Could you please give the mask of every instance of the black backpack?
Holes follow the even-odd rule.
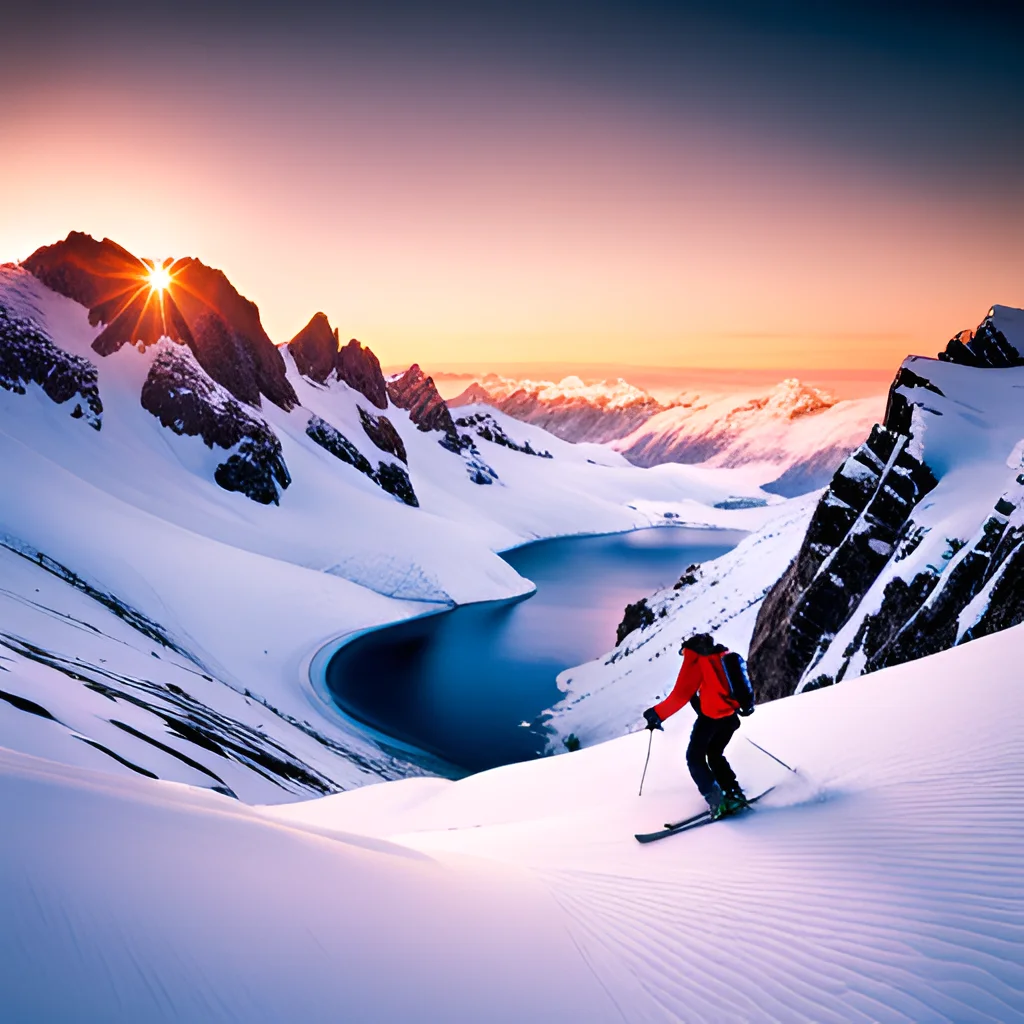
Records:
[[[741,712],[748,714],[752,711],[755,703],[755,698],[744,660],[737,652],[729,651],[722,656],[722,664],[729,687],[730,695],[739,705]]]

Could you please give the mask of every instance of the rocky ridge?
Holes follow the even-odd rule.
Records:
[[[338,329],[332,329],[325,314],[318,311],[310,321],[287,345],[300,373],[318,383],[324,384],[332,374],[352,387],[379,409],[386,410],[388,406],[387,386],[378,360],[373,352],[354,338],[341,347]]]
[[[825,685],[931,654],[1024,620],[1024,592],[1019,575],[1024,562],[1024,420],[1017,395],[1023,383],[1024,312],[996,306],[977,329],[956,335],[936,361],[911,356],[901,367],[891,387],[884,420],[837,471],[815,511],[799,553],[767,595],[758,615],[750,650],[751,675],[761,700]],[[985,490],[986,479],[997,487],[994,493]]]
[[[168,347],[159,352],[152,364],[141,391],[141,404],[167,428],[180,435],[197,436],[210,448],[234,449],[228,458],[215,469],[215,481],[226,490],[237,491],[262,504],[279,504],[281,493],[292,480],[284,461],[280,440],[266,422],[248,413],[234,397],[201,370],[186,351]]]
[[[396,406],[407,411],[419,430],[426,432],[435,431],[442,433],[439,444],[447,450],[465,457],[468,476],[476,484],[489,485],[498,480],[498,473],[484,461],[471,437],[467,434],[460,434],[447,404],[438,391],[432,378],[424,373],[418,364],[413,364],[410,369],[387,380],[388,395]]]
[[[96,430],[101,430],[103,407],[98,388],[98,373],[96,367],[86,359],[68,352],[55,345],[43,329],[31,319],[14,315],[0,303],[0,387],[23,395],[28,384],[36,384],[55,404],[64,404],[77,397],[71,412],[72,418],[83,419]]]
[[[21,265],[54,291],[88,307],[90,323],[104,326],[93,342],[93,350],[105,357],[127,344],[146,348],[164,337],[188,347],[206,373],[240,401],[259,408],[262,395],[286,411],[298,403],[295,393],[286,376],[283,358],[262,327],[257,306],[239,294],[223,273],[188,257],[169,265],[176,287],[155,293],[147,283],[152,266],[108,239],[98,241],[80,232],[71,232],[65,240],[36,251]]]

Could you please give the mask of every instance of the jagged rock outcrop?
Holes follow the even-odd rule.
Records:
[[[616,631],[616,644],[617,648],[635,630],[650,627],[655,621],[655,616],[653,611],[649,606],[645,597],[625,607],[623,618],[618,625]]]
[[[393,462],[380,462],[375,470],[369,460],[339,431],[314,413],[307,424],[306,433],[312,440],[340,460],[352,466],[365,475],[384,490],[411,506],[418,507],[419,503],[407,471]]]
[[[332,329],[326,315],[318,311],[306,325],[287,343],[287,348],[294,360],[299,373],[319,383],[325,383],[335,368],[339,345],[337,329]]]
[[[1024,332],[1024,313],[1006,306],[995,305],[977,329],[961,331],[948,343],[945,350],[937,356],[941,360],[975,367],[1002,368],[1024,365],[1024,354],[1021,350],[1021,342],[1024,338],[1017,339],[1018,332]],[[1014,338],[1007,338],[1009,332]]]
[[[378,360],[374,353],[353,338],[344,346],[340,346],[338,330],[332,329],[325,314],[318,312],[310,321],[287,345],[300,373],[319,383],[325,383],[333,372],[340,379],[359,392],[378,409],[385,410],[388,405],[387,386]]]
[[[758,615],[750,650],[751,675],[759,700],[771,699],[792,693],[823,643],[829,641],[846,621],[892,555],[915,505],[936,483],[933,473],[908,449],[909,437],[877,425],[866,442],[843,463],[818,505],[798,556],[765,598]]]
[[[521,444],[512,440],[493,416],[483,413],[478,413],[473,415],[459,418],[454,421],[457,426],[473,430],[476,435],[482,439],[522,453],[549,459],[553,457],[549,451],[545,450],[538,451],[534,449],[528,440]]]
[[[237,491],[262,504],[279,504],[281,492],[290,484],[291,478],[284,461],[280,441],[267,424],[248,414],[227,390],[215,382],[183,351],[168,348],[157,354],[141,390],[141,404],[167,428],[180,435],[199,436],[209,448],[236,449],[215,471],[215,481],[226,490]]]
[[[396,428],[386,416],[374,416],[359,406],[358,410],[363,428],[368,437],[377,448],[396,457],[404,464],[408,464],[407,452],[403,441]]]
[[[386,410],[388,405],[388,390],[378,359],[370,349],[362,346],[356,339],[351,339],[346,345],[340,348],[336,365],[338,377],[359,392],[379,409]]]
[[[387,392],[392,402],[400,408],[408,411],[412,420],[421,431],[437,430],[453,437],[458,437],[454,422],[447,405],[437,390],[432,378],[424,373],[418,364],[414,364],[409,370],[387,381]]]
[[[751,675],[761,700],[822,686],[934,653],[1024,620],[1024,471],[1024,411],[1019,398],[1024,312],[996,306],[975,332],[961,332],[936,361],[910,357],[900,369],[891,387],[884,422],[839,470],[817,508],[799,554],[765,598],[758,616],[750,651]],[[976,508],[973,532],[962,538],[935,531],[935,523],[963,521],[966,508]],[[1016,464],[1016,478],[984,503],[987,480],[995,480]],[[972,369],[940,368],[943,363],[956,363]],[[945,492],[936,488],[951,473]]]
[[[98,387],[98,370],[90,361],[57,347],[38,324],[27,318],[15,316],[0,303],[0,387],[18,394],[25,394],[27,385],[34,382],[54,403],[63,404],[75,399],[70,415],[74,418],[82,418],[97,431],[101,429],[103,408]]]
[[[410,418],[422,432],[438,431],[443,434],[438,443],[447,450],[465,459],[467,472],[471,481],[479,485],[489,485],[498,480],[498,473],[484,461],[470,436],[459,433],[447,405],[438,392],[432,378],[424,374],[417,363],[408,370],[387,381],[388,396],[396,406],[409,412]]]
[[[258,407],[263,395],[286,411],[297,405],[297,398],[285,374],[284,361],[262,327],[257,306],[239,294],[221,272],[188,257],[167,265],[174,282],[164,291],[154,291],[148,283],[152,266],[106,238],[100,242],[85,234],[73,231],[64,241],[38,249],[22,265],[50,288],[88,307],[90,323],[106,325],[92,344],[95,351],[104,357],[129,344],[146,347],[165,337],[188,347],[207,374],[240,401]]]

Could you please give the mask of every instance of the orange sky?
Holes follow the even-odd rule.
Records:
[[[384,364],[537,361],[709,367],[892,367],[907,351],[934,354],[956,330],[976,324],[992,302],[1024,305],[1024,220],[1019,203],[919,178],[869,158],[856,162],[823,148],[698,116],[669,119],[627,103],[500,82],[482,94],[452,82],[408,80],[388,89],[354,81],[326,92],[314,75],[264,83],[227,81],[207,103],[212,85],[191,73],[181,84],[170,74],[134,79],[130,93],[101,74],[16,91],[0,114],[5,156],[0,165],[0,259],[18,259],[76,229],[112,238],[142,257],[193,255],[222,270],[258,305],[271,338],[285,342],[319,309],[342,331],[372,346]]]

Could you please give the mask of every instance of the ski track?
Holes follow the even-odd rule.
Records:
[[[997,749],[978,760],[976,776],[937,771],[904,789],[881,787],[876,794],[808,807],[769,808],[688,836],[671,837],[651,849],[646,876],[537,868],[537,873],[551,889],[596,972],[612,979],[616,1002],[629,1002],[632,1019],[647,1020],[683,1020],[934,1021],[1002,1021],[1024,1018],[1024,969],[1018,955],[1024,935],[1021,896],[1000,884],[1018,866],[1024,808],[1017,772],[994,774],[1010,752]],[[739,878],[728,865],[710,861],[725,827],[732,833],[736,865],[754,874]],[[758,880],[758,870],[774,882],[768,891]],[[1022,744],[1013,743],[1016,764],[1021,764]]]

